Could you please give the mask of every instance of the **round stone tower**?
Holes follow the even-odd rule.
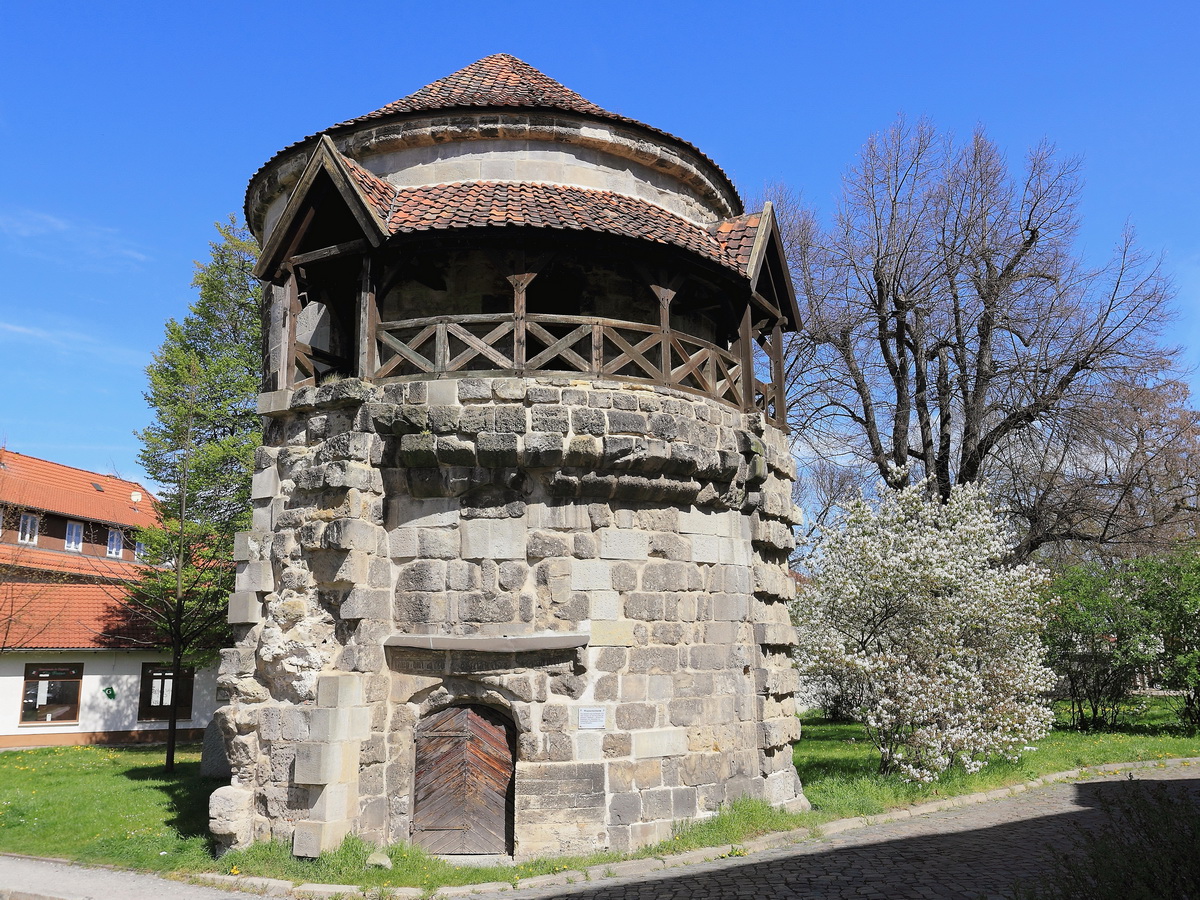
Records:
[[[264,440],[254,477],[254,528],[237,541],[238,585],[229,605],[237,646],[224,652],[220,680],[229,702],[218,714],[235,775],[211,797],[211,831],[227,847],[270,838],[290,840],[295,854],[313,857],[353,832],[373,842],[411,841],[437,853],[516,854],[631,848],[669,836],[672,821],[704,816],[740,796],[794,808],[806,805],[790,758],[796,735],[787,556],[793,545],[792,465],[785,433],[780,335],[796,325],[795,300],[771,209],[747,215],[728,177],[693,145],[649,126],[606,111],[511,56],[497,55],[280,151],[251,179],[245,214],[263,248],[258,274],[264,281]]]

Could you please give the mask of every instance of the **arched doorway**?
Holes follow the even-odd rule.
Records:
[[[450,706],[420,720],[415,732],[416,753],[412,842],[435,854],[511,854],[513,849],[515,732],[511,719],[485,706]]]

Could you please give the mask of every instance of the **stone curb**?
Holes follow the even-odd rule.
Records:
[[[584,871],[572,871],[520,880],[515,886],[507,881],[439,888],[432,898],[464,897],[551,887],[567,887],[581,890],[594,888],[596,882],[611,878],[646,875],[650,872],[719,860],[739,851],[738,856],[783,848],[807,839],[817,839],[848,831],[1012,796],[1048,784],[1114,775],[1140,769],[1200,766],[1200,757],[1192,757],[1105,764],[1053,773],[1003,788],[937,800],[877,815],[834,820],[815,827],[770,834],[738,844],[706,848],[660,857],[650,857],[594,866]],[[186,876],[189,881],[253,894],[302,898],[322,898],[340,895],[348,900],[365,896],[358,886],[309,883],[295,886],[289,881],[258,877],[197,873]],[[11,891],[0,888],[0,900],[62,900],[54,895]],[[417,888],[389,888],[396,900],[425,897],[425,892]],[[5,856],[75,865],[72,861],[2,852]]]

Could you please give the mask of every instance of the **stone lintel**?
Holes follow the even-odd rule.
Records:
[[[431,635],[400,633],[393,634],[384,640],[384,645],[433,650],[452,650],[507,653],[516,652],[575,648],[587,645],[589,641],[589,634],[577,632],[546,632],[537,634],[517,635]]]

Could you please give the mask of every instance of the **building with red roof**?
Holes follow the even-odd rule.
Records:
[[[138,529],[156,524],[153,495],[139,483],[0,449],[0,747],[153,740],[163,727],[174,686],[155,638],[129,622],[121,601],[127,587],[138,576]],[[212,672],[198,674],[180,686],[187,694],[183,729],[201,729],[212,715],[214,689]]]

